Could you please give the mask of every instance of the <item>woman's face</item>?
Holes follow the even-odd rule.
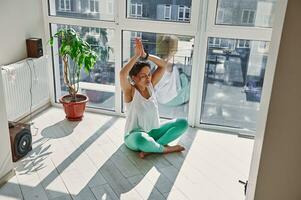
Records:
[[[140,86],[144,86],[144,87],[149,85],[151,82],[151,71],[149,67],[147,66],[146,66],[142,68],[139,73],[135,76],[133,76],[133,78],[135,82],[135,84]]]

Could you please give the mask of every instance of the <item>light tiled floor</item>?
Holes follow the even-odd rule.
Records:
[[[15,164],[16,175],[0,189],[0,199],[53,200],[76,199],[89,200],[102,199],[152,199],[156,200],[165,199],[174,199],[183,200],[187,199],[206,200],[244,200],[243,187],[238,181],[239,179],[246,180],[248,175],[253,144],[253,140],[238,137],[235,135],[212,132],[191,128],[178,140],[173,142],[183,144],[186,148],[185,152],[165,155],[152,155],[143,160],[138,158],[137,153],[127,149],[123,143],[123,129],[126,119],[91,113],[86,113],[82,122],[70,122],[65,120],[63,110],[56,108],[49,108],[33,120],[37,131],[33,131],[33,150],[23,159]]]

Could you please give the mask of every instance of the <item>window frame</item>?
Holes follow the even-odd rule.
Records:
[[[189,23],[184,23],[168,21],[162,21],[148,20],[128,18],[127,15],[129,7],[126,1],[121,1],[117,3],[114,3],[114,21],[106,21],[91,19],[81,19],[62,17],[51,15],[50,16],[49,9],[56,9],[50,4],[43,1],[43,7],[45,30],[48,40],[50,35],[49,24],[53,23],[62,24],[66,24],[82,26],[104,28],[110,28],[115,30],[115,42],[113,46],[115,53],[116,60],[115,61],[115,72],[117,72],[121,69],[122,63],[122,32],[125,31],[151,32],[192,36],[195,38],[194,52],[194,56],[192,66],[191,88],[193,89],[190,95],[190,104],[188,114],[188,123],[193,126],[202,127],[199,122],[200,111],[201,112],[199,99],[202,99],[203,77],[206,59],[207,41],[207,37],[234,38],[239,37],[238,39],[258,40],[260,38],[265,41],[270,41],[272,32],[271,28],[255,27],[251,27],[220,25],[215,25],[215,14],[217,6],[217,0],[209,0],[201,1],[193,0],[191,4],[191,18]],[[96,112],[116,115],[121,116],[125,116],[121,109],[122,107],[122,96],[121,89],[119,85],[119,80],[118,73],[115,73],[115,112],[110,112],[103,110],[98,110],[87,108],[87,110],[91,110]],[[55,90],[53,89],[51,101],[53,105],[57,105],[54,98],[55,96]],[[53,88],[57,87],[55,84],[55,80],[52,80]],[[51,67],[51,74],[55,74],[52,66]],[[51,48],[49,48],[48,52],[52,52]],[[221,130],[230,130],[224,128]],[[51,65],[53,65],[52,60]]]

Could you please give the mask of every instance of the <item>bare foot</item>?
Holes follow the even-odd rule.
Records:
[[[142,159],[146,156],[152,154],[148,152],[141,152],[138,154],[141,159]]]
[[[165,154],[175,152],[180,152],[186,149],[183,146],[179,145],[170,146],[168,145],[164,145],[165,148],[164,149],[163,153]],[[138,154],[141,159],[142,159],[151,154],[153,153],[150,152],[141,152]]]
[[[175,145],[173,146],[167,146],[164,148],[164,152],[162,152],[166,154],[169,153],[176,152],[180,152],[186,149],[182,146],[180,145]]]

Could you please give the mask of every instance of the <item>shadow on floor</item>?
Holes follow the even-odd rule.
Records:
[[[123,144],[114,152],[98,170],[97,172],[79,193],[70,197],[68,193],[59,193],[60,196],[66,196],[75,199],[119,199],[125,197],[129,198],[157,199],[166,199],[174,186],[175,181],[188,153],[196,135],[196,129],[189,128],[187,133],[184,134],[178,142],[185,146],[186,150],[181,153],[174,153],[166,155],[158,154],[150,155],[144,159],[140,159],[136,152],[130,150]],[[31,153],[22,162],[23,168],[15,169],[21,173],[27,174],[31,171],[38,171],[42,169],[44,164],[43,162],[52,152],[49,150],[51,145],[46,143],[51,139],[58,139],[70,135],[78,124],[64,120],[46,128],[41,132],[42,138],[35,142],[35,146]],[[57,177],[58,175],[63,173],[79,156],[114,124],[118,119],[118,117],[112,117],[93,134],[87,139],[73,152],[41,181],[43,188],[47,188]],[[45,189],[48,194],[58,196],[58,192]]]

